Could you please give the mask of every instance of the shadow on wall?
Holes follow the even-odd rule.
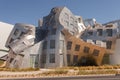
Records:
[[[40,27],[36,27],[35,36],[35,41],[34,39],[35,44],[41,41],[47,36],[48,32],[48,30],[41,29]]]
[[[97,66],[96,60],[94,59],[95,58],[90,55],[87,56],[84,56],[80,58],[81,59],[77,61],[79,62],[75,63],[74,67],[75,66]]]

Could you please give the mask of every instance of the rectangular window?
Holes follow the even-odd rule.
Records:
[[[79,51],[80,47],[81,46],[76,44],[75,49],[75,51]]]
[[[71,55],[69,54],[67,54],[67,64],[70,65],[70,64],[71,60],[70,62],[71,58]]]
[[[70,21],[73,23],[74,22],[74,18],[72,17],[70,17]]]
[[[55,63],[55,54],[50,54],[49,61],[51,63]]]
[[[56,33],[56,28],[53,28],[51,31],[51,35],[55,35]]]
[[[50,40],[50,49],[54,49],[55,47],[55,40]]]
[[[107,32],[107,36],[111,37],[112,35],[112,29],[107,29],[106,32]]]
[[[102,36],[102,29],[97,29],[97,34],[98,36]]]
[[[46,49],[47,49],[47,41],[44,41],[43,44],[43,50]]]
[[[66,12],[64,16],[65,19],[69,19],[69,16]]]
[[[30,65],[31,67],[35,67],[36,57],[36,55],[31,54],[30,57]]]
[[[112,41],[107,41],[106,43],[106,47],[107,49],[111,49],[112,43]]]
[[[89,36],[93,35],[93,33],[94,32],[90,31],[88,33]]]
[[[67,50],[70,50],[72,46],[72,42],[70,41],[68,41],[67,44]]]
[[[73,63],[77,63],[78,61],[78,55],[74,55],[73,59]]]
[[[91,48],[85,46],[84,49],[84,53],[89,53],[89,49]]]
[[[99,56],[99,52],[101,51],[94,49],[93,54],[95,56]]]

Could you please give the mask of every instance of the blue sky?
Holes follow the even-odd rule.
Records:
[[[52,8],[56,6],[65,6],[69,8],[72,12],[73,14],[82,16],[84,18],[82,19],[91,18],[96,18],[97,22],[101,23],[105,23],[113,20],[120,19],[120,0],[0,0],[0,21],[6,22],[11,24],[20,23],[25,23],[32,24],[36,26],[37,26],[38,19],[43,18],[43,16],[44,16],[48,15],[51,9]]]

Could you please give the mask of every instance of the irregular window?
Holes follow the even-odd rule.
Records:
[[[112,34],[112,29],[107,29],[106,32],[107,32],[107,36],[110,36],[111,38]]]
[[[11,58],[10,58],[10,63],[15,59]]]
[[[112,41],[107,41],[106,43],[106,47],[107,49],[111,49],[112,43]]]
[[[19,34],[19,30],[17,28],[14,33],[15,37],[16,36]]]
[[[100,36],[102,36],[102,29],[98,29],[97,31],[97,35]]]
[[[89,36],[93,35],[93,32],[91,31],[89,32],[88,33]]]
[[[70,50],[72,46],[72,42],[70,41],[68,41],[67,44],[67,50]]]
[[[74,22],[74,18],[72,17],[70,17],[70,21],[73,23]]]
[[[95,56],[99,56],[99,52],[101,51],[94,49],[93,54]]]
[[[80,45],[76,45],[75,47],[75,51],[79,51],[80,47]]]
[[[64,16],[65,19],[69,19],[69,16],[66,12]]]
[[[85,46],[84,49],[84,53],[89,53],[89,49],[91,48]]]

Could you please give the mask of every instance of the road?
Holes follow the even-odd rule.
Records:
[[[41,78],[29,78],[15,79],[0,79],[1,80],[120,80],[120,75],[115,76],[117,75],[108,75],[106,76],[81,76],[67,77],[55,77],[51,78],[53,77],[49,78],[51,77]]]

